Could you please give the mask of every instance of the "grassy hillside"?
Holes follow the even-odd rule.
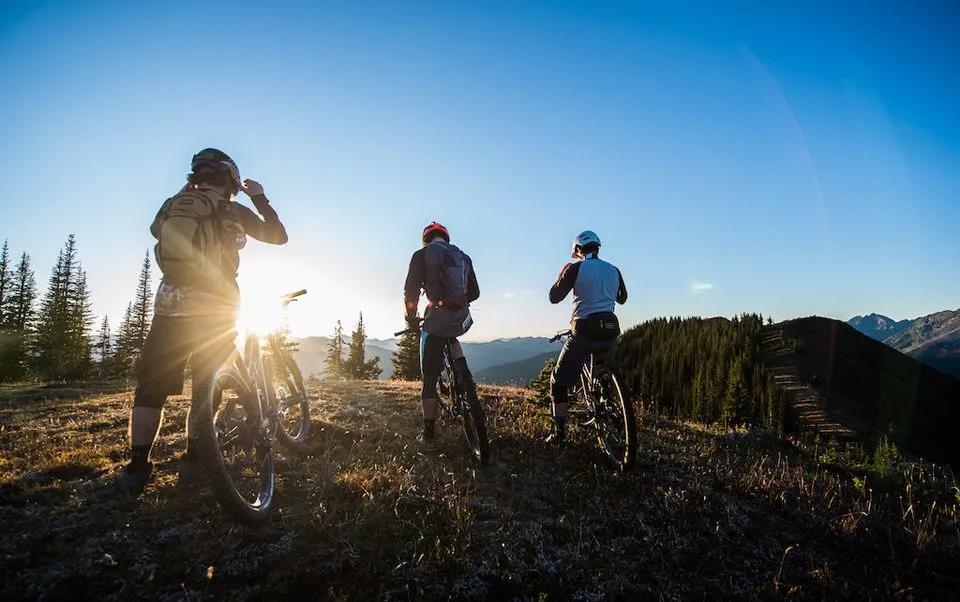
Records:
[[[960,449],[956,444],[956,430],[960,420],[960,381],[930,368],[886,345],[865,336],[846,323],[825,318],[811,317],[786,322],[775,326],[789,339],[796,341],[795,352],[786,358],[806,381],[821,394],[825,410],[842,423],[873,439],[885,434],[903,446],[934,460],[960,465]]]
[[[924,467],[904,467],[903,476],[882,487],[872,476],[836,473],[790,447],[758,434],[717,430],[647,417],[640,422],[640,467],[625,478],[614,477],[602,465],[592,440],[581,426],[573,429],[571,444],[561,452],[538,442],[547,429],[543,408],[531,407],[525,390],[483,387],[495,455],[490,465],[479,470],[466,462],[455,426],[441,425],[439,453],[424,456],[413,442],[420,424],[415,383],[325,383],[313,392],[315,429],[308,454],[279,461],[280,511],[265,527],[251,531],[221,518],[202,482],[174,459],[182,449],[185,401],[172,399],[156,453],[156,480],[138,502],[117,498],[107,481],[123,460],[130,390],[105,385],[74,388],[7,388],[0,392],[0,591],[2,599],[59,598],[142,599],[219,597],[242,600],[299,596],[339,599],[501,599],[517,596],[534,599],[774,597],[829,598],[877,597],[950,598],[960,580],[960,516],[953,481]]]

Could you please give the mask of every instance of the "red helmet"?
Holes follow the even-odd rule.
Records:
[[[441,236],[446,242],[450,243],[450,237],[447,228],[437,222],[433,222],[423,229],[422,242],[425,244],[429,242],[435,235]]]

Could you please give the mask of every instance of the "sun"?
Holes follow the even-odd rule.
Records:
[[[282,304],[282,294],[274,293],[255,289],[242,295],[240,312],[237,321],[238,332],[242,334],[247,333],[255,333],[261,335],[265,335],[288,326],[288,320]]]
[[[283,306],[283,297],[293,291],[308,288],[309,272],[301,267],[293,265],[288,258],[286,262],[253,260],[242,265],[240,274],[241,306],[237,322],[239,333],[253,333],[264,335],[289,326],[287,312]]]

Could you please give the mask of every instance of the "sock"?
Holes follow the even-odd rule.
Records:
[[[424,419],[424,430],[423,434],[425,439],[433,439],[435,436],[435,419]]]
[[[132,445],[131,463],[137,466],[146,466],[149,462],[149,455],[151,447],[150,445]]]

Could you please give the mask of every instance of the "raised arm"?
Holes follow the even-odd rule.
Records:
[[[262,186],[254,180],[248,179],[243,182],[244,186],[242,190],[251,200],[259,216],[247,207],[240,205],[240,216],[244,228],[247,234],[260,241],[272,244],[285,244],[288,239],[284,226],[279,220],[277,213],[270,205],[269,201],[265,195]]]
[[[476,276],[471,259],[467,257],[469,265],[467,288],[467,303],[472,303],[478,299],[480,295],[480,292]]]
[[[279,220],[277,213],[270,205],[265,195],[261,194],[251,199],[259,215],[245,206],[239,205],[239,213],[245,232],[257,240],[267,243],[281,245],[289,240],[284,226]]]
[[[549,292],[549,299],[551,303],[556,304],[561,302],[569,293],[575,285],[580,266],[580,262],[566,264],[561,271],[556,281],[551,288]]]
[[[411,258],[405,283],[404,290],[404,299],[406,314],[407,317],[414,317],[417,313],[419,300],[425,277],[425,263],[422,249],[413,254]]]

